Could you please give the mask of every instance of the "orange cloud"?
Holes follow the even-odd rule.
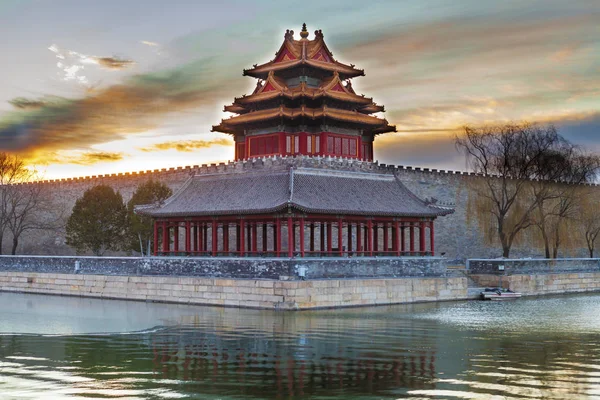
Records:
[[[120,58],[116,57],[94,57],[94,60],[100,65],[108,69],[119,70],[125,69],[134,65],[135,63],[134,61]]]
[[[69,153],[65,154],[64,152],[41,153],[33,157],[32,161],[41,164],[67,164],[87,166],[105,162],[114,162],[123,160],[125,156],[125,153],[119,152],[93,151],[88,152],[78,153]]]
[[[214,146],[229,146],[233,145],[233,141],[231,139],[223,138],[222,139],[208,140],[197,140],[177,141],[173,141],[158,143],[148,147],[139,148],[142,152],[147,152],[164,151],[173,149],[179,152],[189,152],[203,148],[208,148]]]
[[[42,105],[36,109],[28,109],[10,113],[0,120],[0,151],[7,151],[26,155],[41,151],[48,152],[73,149],[85,149],[97,144],[124,139],[129,135],[141,132],[157,127],[168,114],[208,105],[213,107],[215,97],[223,98],[222,92],[227,90],[229,84],[206,78],[201,72],[206,68],[202,62],[196,62],[168,71],[134,76],[123,83],[92,91],[85,97],[74,100],[62,100]]]

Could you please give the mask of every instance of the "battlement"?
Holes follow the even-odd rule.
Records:
[[[360,160],[355,158],[308,156],[303,155],[295,156],[277,156],[260,157],[234,161],[148,170],[124,172],[68,178],[52,179],[21,183],[25,185],[35,184],[52,185],[61,185],[99,183],[107,183],[132,179],[136,180],[140,178],[153,178],[161,180],[176,176],[184,177],[198,174],[231,173],[246,172],[252,170],[273,169],[291,167],[303,167],[333,169],[346,169],[358,171],[393,173],[412,173],[432,176],[466,178],[480,177],[501,179],[499,175],[487,175],[467,171],[449,170],[421,167],[387,164]],[[595,183],[587,183],[582,186],[599,186]]]

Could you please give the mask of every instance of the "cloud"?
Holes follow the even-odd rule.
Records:
[[[100,65],[108,69],[120,70],[128,68],[135,64],[135,62],[131,60],[124,59],[116,57],[94,57],[94,60]]]
[[[48,103],[44,100],[38,99],[30,99],[22,97],[18,97],[9,101],[12,106],[18,109],[25,109],[23,110],[32,109],[37,109],[43,107]]]
[[[221,139],[207,140],[197,140],[175,141],[171,141],[159,143],[146,147],[140,148],[141,151],[146,152],[164,151],[173,149],[179,152],[189,152],[203,148],[209,148],[213,146],[229,146],[233,145],[232,139],[222,138]]]
[[[46,153],[43,158],[36,161],[48,164],[68,164],[86,166],[107,162],[114,162],[123,160],[126,155],[126,153],[118,152],[92,151],[90,152],[76,152],[75,154],[71,153],[65,154],[65,152],[58,152]]]
[[[32,110],[21,110],[7,114],[0,122],[0,151],[9,151],[32,156],[39,152],[72,149],[86,149],[93,145],[123,139],[129,135],[145,131],[159,126],[167,115],[202,106],[214,106],[216,98],[226,98],[232,93],[228,91],[232,84],[213,78],[216,66],[205,60],[192,62],[169,70],[133,76],[120,84],[94,90],[85,97],[78,99],[61,99]]]
[[[64,50],[60,48],[54,43],[47,49],[53,52],[58,60],[57,65],[60,71],[59,76],[61,80],[68,82],[72,81],[89,87],[90,82],[84,74],[85,65],[97,65],[109,70],[122,70],[130,67],[134,65],[134,61],[114,56],[112,57],[101,57],[88,55],[70,50]]]

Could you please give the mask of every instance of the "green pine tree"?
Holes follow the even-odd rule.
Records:
[[[85,191],[82,197],[77,200],[66,225],[67,241],[68,245],[75,248],[78,253],[90,251],[97,256],[101,256],[107,251],[113,251],[122,250],[126,232],[127,222],[127,210],[120,193],[113,190],[110,186],[98,185]]]

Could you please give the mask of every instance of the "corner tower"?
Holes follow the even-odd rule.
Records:
[[[388,124],[387,120],[372,115],[384,111],[384,107],[373,102],[373,99],[354,93],[350,79],[364,75],[364,71],[337,61],[326,45],[321,30],[315,31],[313,40],[308,39],[309,34],[304,23],[298,40],[294,40],[294,31],[286,30],[283,43],[271,61],[243,71],[243,75],[259,79],[252,94],[236,98],[231,105],[225,106],[224,110],[238,115],[222,120],[219,125],[213,126],[212,130],[233,135],[235,142],[235,160],[240,160],[274,155],[289,156],[298,155],[331,156],[373,161],[373,140],[377,134],[395,131],[395,126]]]

